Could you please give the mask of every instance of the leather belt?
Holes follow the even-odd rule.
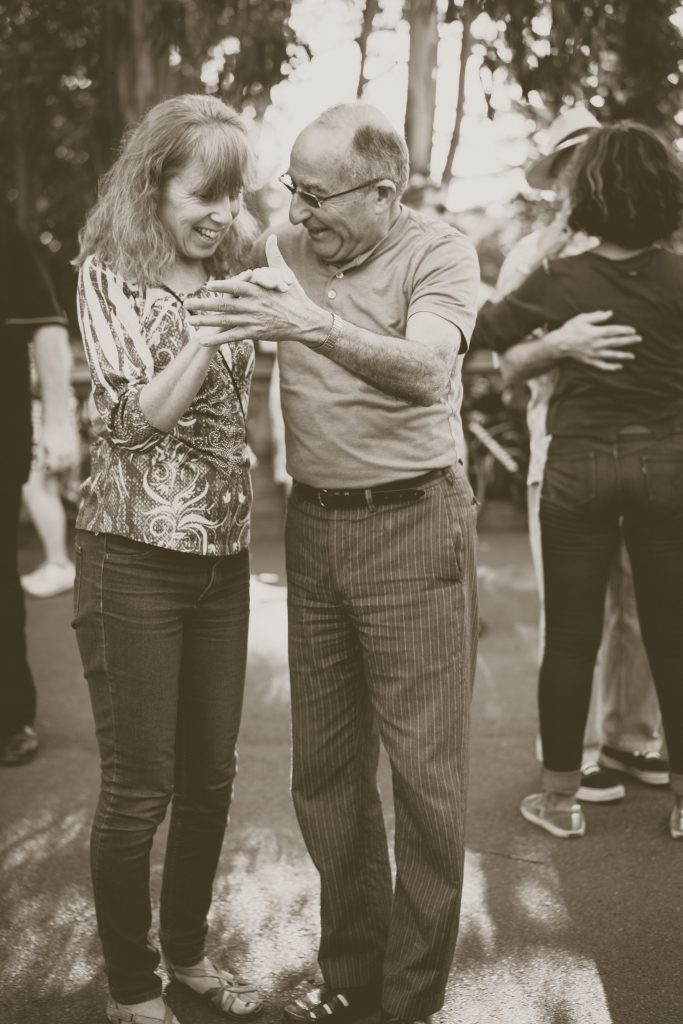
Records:
[[[429,471],[417,477],[381,484],[374,487],[362,489],[319,489],[294,481],[293,488],[297,496],[314,503],[324,508],[366,508],[373,509],[377,506],[405,503],[418,500],[424,495],[423,486],[448,473],[448,466]]]

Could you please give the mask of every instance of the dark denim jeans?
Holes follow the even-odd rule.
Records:
[[[608,572],[618,548],[620,521],[631,561],[642,634],[660,702],[669,753],[674,789],[683,785],[683,432],[662,437],[623,434],[617,442],[580,438],[555,438],[551,443],[541,497],[541,524],[547,620],[545,650],[540,676],[539,699],[545,766],[552,771],[571,772],[580,768],[583,736],[590,696],[593,669],[601,638]]]
[[[173,800],[161,891],[160,935],[163,952],[177,965],[195,964],[203,954],[212,887],[226,825],[236,767],[236,743],[242,707],[248,626],[249,553],[212,558],[166,550],[113,535],[77,531],[74,623],[92,704],[102,765],[101,790],[91,835],[91,861],[98,926],[112,996],[123,1004],[141,1001],[160,994],[159,955],[150,941],[150,853],[153,837]]]
[[[21,502],[22,482],[11,478],[3,481],[2,501],[0,505],[0,618],[2,622],[2,679],[0,683],[0,739],[4,738],[34,723],[36,711],[36,690],[27,659],[24,596],[20,583],[17,567],[17,546],[19,511]]]

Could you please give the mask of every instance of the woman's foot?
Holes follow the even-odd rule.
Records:
[[[170,979],[190,988],[208,1001],[225,1016],[232,1019],[243,1020],[254,1018],[261,1013],[263,1003],[255,987],[230,971],[216,967],[212,961],[205,957],[197,964],[190,967],[183,967],[174,965],[165,959],[166,968]]]
[[[162,996],[135,1004],[125,1004],[119,1003],[110,997],[107,1005],[106,1014],[109,1024],[180,1024],[164,1000]]]
[[[525,819],[559,838],[581,837],[585,834],[586,824],[584,815],[580,804],[574,802],[574,794],[544,792],[527,796],[520,805],[521,814]]]

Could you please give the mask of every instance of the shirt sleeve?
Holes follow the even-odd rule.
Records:
[[[547,303],[549,271],[544,265],[532,273],[516,290],[497,302],[488,302],[483,305],[478,314],[476,324],[471,343],[471,348],[484,349],[492,349],[501,353],[524,339],[536,329],[547,326],[549,318]]]
[[[409,301],[408,318],[419,312],[429,312],[442,318],[458,328],[462,336],[461,352],[466,352],[475,322],[479,281],[479,267],[476,252],[466,237],[454,231],[439,236],[432,241],[419,262],[413,281],[413,287]]]
[[[3,218],[0,227],[2,235],[2,261],[3,269],[1,286],[3,293],[0,304],[3,314],[5,327],[23,340],[29,340],[36,329],[44,325],[58,324],[67,327],[67,320],[56,299],[46,271],[26,237],[10,220]]]
[[[115,445],[131,450],[146,450],[154,447],[167,435],[149,423],[139,405],[140,391],[155,373],[153,357],[130,292],[122,278],[90,257],[82,265],[79,275],[77,308],[79,323],[92,380],[94,402],[105,426],[107,439]]]

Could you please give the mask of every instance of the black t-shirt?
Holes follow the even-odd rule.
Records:
[[[548,432],[554,435],[596,435],[612,439],[619,428],[633,424],[666,429],[669,424],[683,425],[683,256],[657,247],[622,260],[612,260],[591,251],[572,257],[552,260],[531,274],[519,288],[497,303],[486,303],[479,313],[472,345],[504,351],[538,328],[552,330],[579,313],[600,310],[613,310],[611,322],[633,327],[644,339],[632,349],[636,358],[625,362],[622,369],[611,372],[592,368],[568,357],[558,364],[560,372],[548,414]]]
[[[57,303],[48,279],[30,245],[19,229],[5,216],[0,215],[0,350],[2,357],[0,380],[0,473],[3,477],[21,481],[26,479],[30,465],[31,449],[30,383],[28,343],[38,327],[48,324],[66,324],[66,320]]]

